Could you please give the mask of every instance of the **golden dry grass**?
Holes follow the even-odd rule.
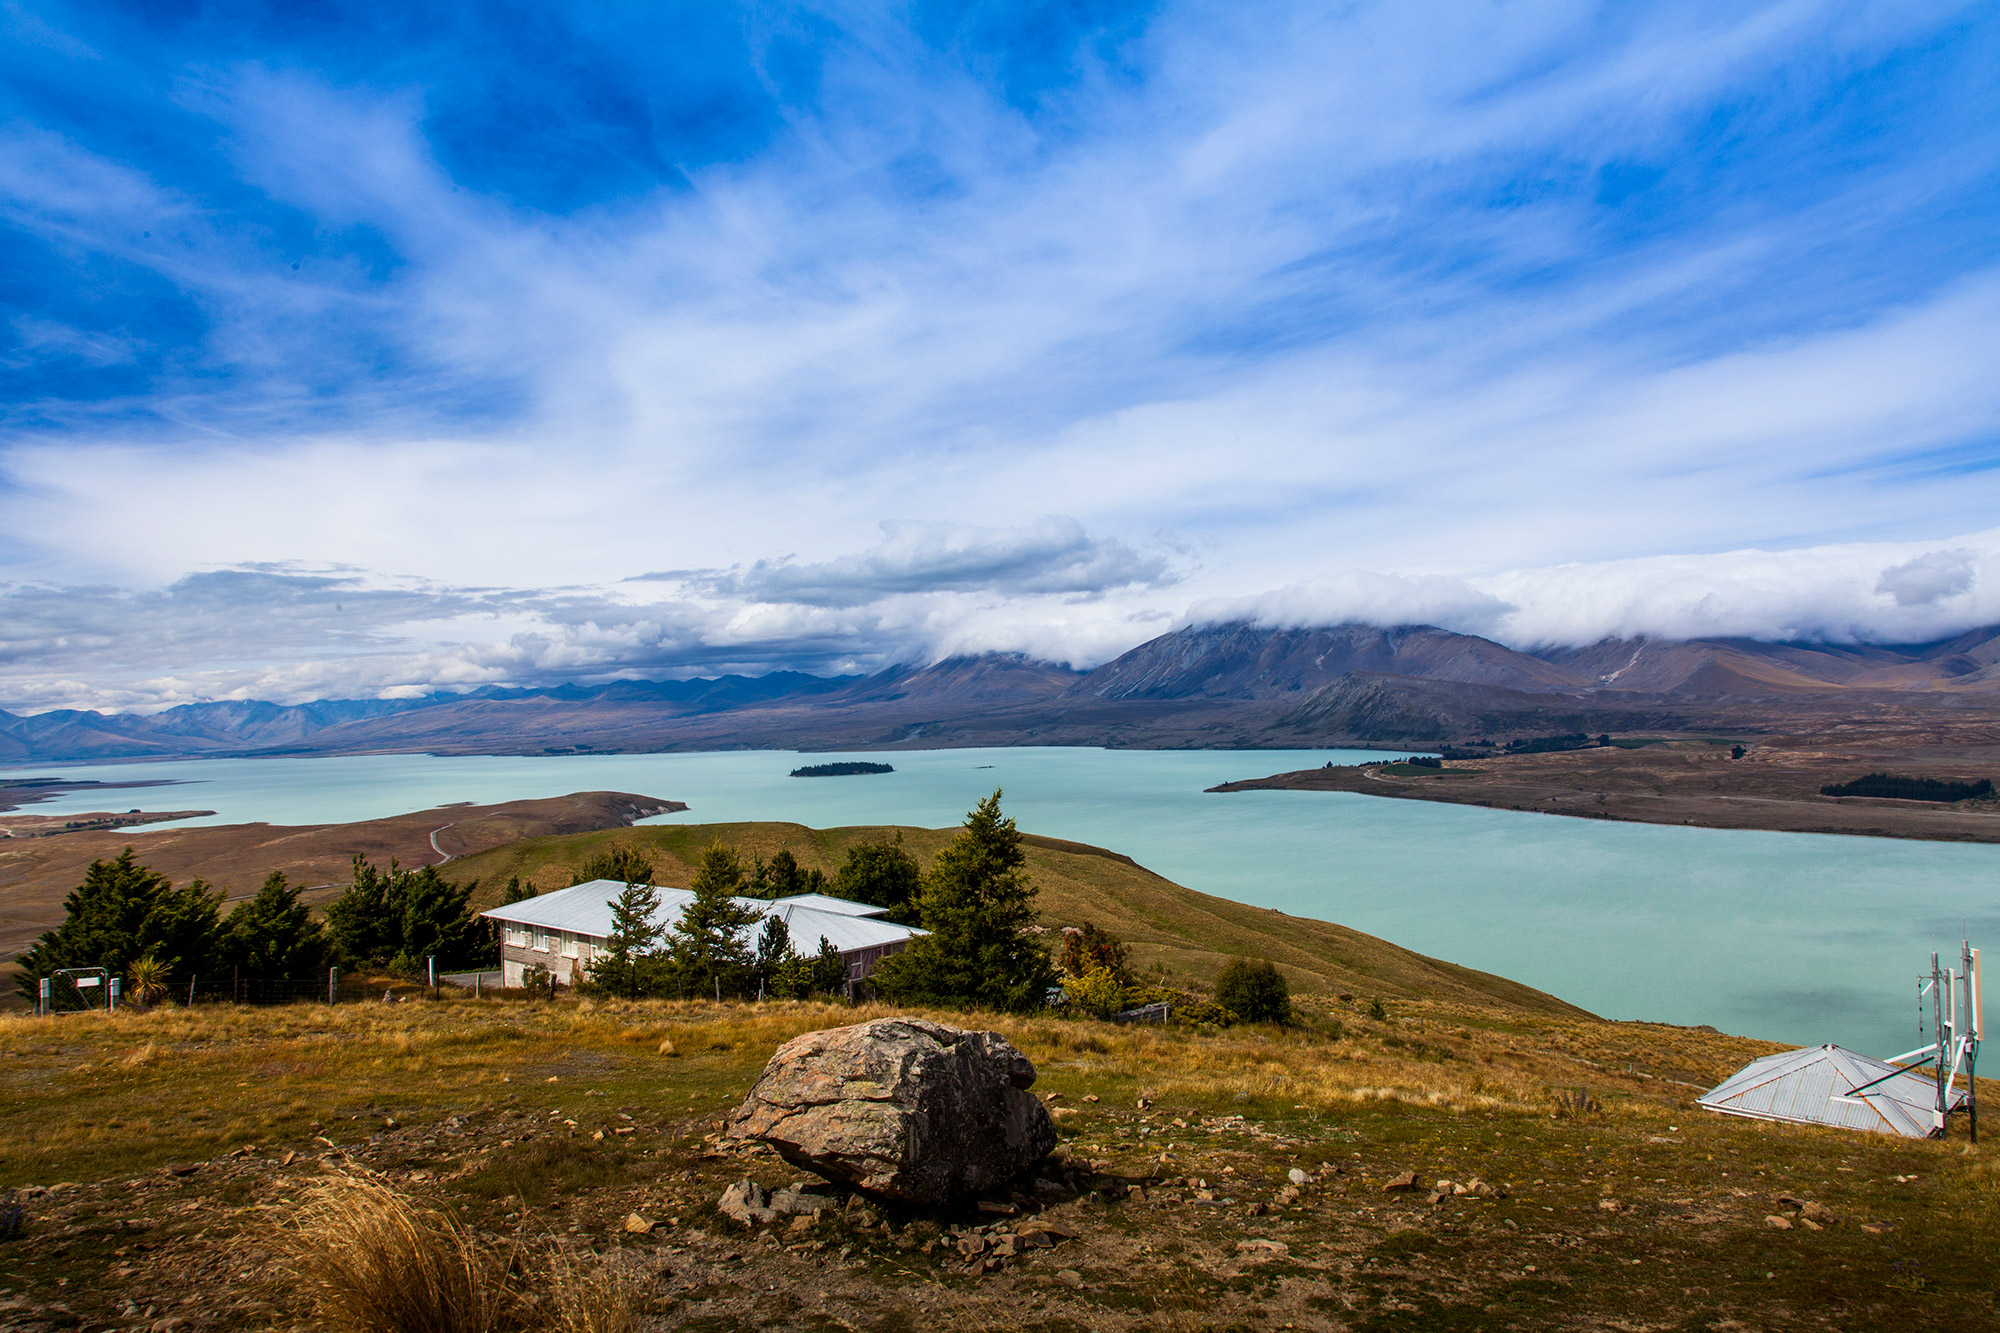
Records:
[[[1962,1317],[1988,1271],[1976,1238],[2000,1216],[2000,1175],[1962,1142],[1921,1143],[1725,1119],[1694,1111],[1691,1097],[1769,1046],[1713,1033],[1427,1002],[1392,1002],[1378,1019],[1364,1005],[1307,1000],[1302,1028],[1199,1031],[985,1014],[936,1014],[948,1023],[999,1028],[1034,1060],[1069,1154],[1114,1178],[1152,1178],[1143,1208],[1086,1208],[1092,1239],[1049,1260],[1089,1270],[1087,1327],[1193,1327],[1240,1318],[1273,1290],[1201,1266],[1234,1259],[1242,1227],[1287,1238],[1318,1275],[1377,1252],[1456,1305],[1379,1327],[1481,1327],[1491,1300],[1519,1300],[1568,1328],[1639,1310],[1647,1327],[1675,1328],[1696,1310],[1845,1309],[1874,1316],[1880,1281],[1915,1264]],[[1005,1289],[938,1288],[939,1263],[834,1222],[783,1250],[713,1233],[715,1197],[746,1170],[775,1187],[792,1168],[723,1150],[719,1126],[779,1044],[801,1032],[890,1013],[838,1005],[485,1001],[205,1010],[0,1022],[0,1184],[86,1182],[37,1203],[86,1228],[99,1198],[149,1213],[183,1255],[251,1248],[322,1170],[379,1172],[428,1199],[386,1230],[444,1252],[420,1271],[445,1274],[455,1241],[429,1209],[446,1203],[483,1237],[511,1237],[523,1302],[503,1318],[612,1333],[641,1309],[639,1279],[662,1301],[660,1271],[621,1266],[649,1256],[684,1276],[676,1299],[737,1311],[710,1328],[754,1327],[769,1282],[784,1282],[785,1327],[820,1328],[816,1263],[841,1287],[842,1316],[946,1318],[964,1329],[1015,1326]],[[91,1249],[49,1218],[27,1274],[35,1281],[100,1282],[126,1240],[118,1223]],[[1507,1184],[1505,1206],[1455,1214],[1379,1187],[1401,1170]],[[1822,1200],[1847,1219],[1822,1235],[1771,1232],[1761,1221],[1781,1192]],[[1267,1218],[1194,1212],[1172,1198],[1196,1175],[1275,1208]],[[1320,1180],[1312,1207],[1280,1213],[1272,1195],[1296,1164]],[[240,1282],[241,1260],[187,1290],[190,1305]],[[1569,1286],[1516,1289],[1524,1263],[1568,1274]],[[621,1221],[636,1209],[663,1225],[655,1236],[625,1236]],[[1765,1319],[1754,1326],[1838,1326],[1829,1319]],[[1582,1090],[1584,1114],[1560,1114],[1559,1097]],[[364,1327],[325,1309],[314,1327]],[[184,1178],[149,1165],[206,1162]],[[1895,1224],[1880,1235],[1858,1229],[1870,1217]],[[98,1118],[65,1114],[79,1103],[105,1108]],[[844,1245],[876,1256],[833,1262]],[[228,1327],[269,1327],[248,1311]]]
[[[519,1326],[518,1301],[506,1283],[508,1260],[484,1245],[447,1213],[421,1206],[378,1180],[338,1173],[313,1184],[303,1200],[297,1220],[278,1234],[281,1261],[309,1296],[320,1324],[341,1333],[501,1333]]]
[[[639,1327],[645,1283],[634,1267],[619,1256],[602,1257],[581,1253],[566,1245],[553,1248],[547,1260],[547,1325],[562,1333],[634,1333]]]

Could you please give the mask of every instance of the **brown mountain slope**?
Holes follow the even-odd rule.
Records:
[[[1698,698],[1853,689],[1889,690],[1990,689],[2000,684],[2000,631],[1983,629],[1940,644],[1906,645],[1774,643],[1743,639],[1710,639],[1674,641],[1608,639],[1586,647],[1545,650],[1538,655],[1573,672],[1598,689]]]
[[[1524,690],[1568,690],[1588,683],[1567,667],[1520,653],[1484,639],[1426,626],[1387,628],[1355,624],[1321,629],[1270,629],[1240,622],[1186,627],[1151,641],[1088,674],[1069,691],[1072,696],[1111,700],[1224,699],[1271,699],[1313,690],[1355,672],[1389,674]]]

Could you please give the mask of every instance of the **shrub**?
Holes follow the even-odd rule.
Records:
[[[1096,969],[1106,969],[1122,984],[1130,984],[1129,947],[1114,935],[1087,921],[1079,927],[1064,928],[1058,958],[1058,966],[1067,976],[1081,978]]]
[[[1079,1015],[1105,1019],[1125,1009],[1125,987],[1110,969],[1096,966],[1080,976],[1066,978],[1063,984],[1071,1009]]]
[[[1239,1014],[1219,1004],[1207,1001],[1190,1001],[1170,1007],[1170,1016],[1173,1022],[1195,1025],[1206,1024],[1221,1027],[1228,1027],[1239,1021]]]
[[[1247,1022],[1289,1023],[1292,1017],[1288,985],[1276,966],[1266,960],[1231,959],[1218,974],[1216,985],[1216,1002]]]

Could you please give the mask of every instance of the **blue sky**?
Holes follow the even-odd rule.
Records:
[[[1647,632],[1921,640],[2000,620],[2000,85],[2000,14],[1976,4],[728,5],[0,5],[0,707],[139,706],[209,697],[292,698],[789,666],[828,671],[998,647],[1090,665],[1189,618],[1431,620],[1525,644]]]

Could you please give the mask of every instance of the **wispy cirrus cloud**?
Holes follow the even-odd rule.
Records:
[[[1447,25],[1410,6],[1148,4],[945,12],[698,4],[272,13],[23,2],[0,15],[0,199],[12,313],[0,330],[0,573],[22,588],[78,590],[74,636],[44,604],[22,601],[22,671],[108,689],[140,672],[288,692],[764,663],[830,668],[961,648],[1008,647],[1084,662],[1131,644],[1193,604],[1320,605],[1560,637],[1643,624],[1910,634],[1981,607],[1985,579],[1938,554],[2000,513],[1999,278],[1989,241],[2000,198],[2000,21],[1980,7],[1843,1],[1462,7]],[[214,634],[155,616],[158,604],[194,608],[208,572],[329,569],[386,598],[365,626],[290,605],[291,582]],[[1839,551],[1903,550],[1865,575]]]

